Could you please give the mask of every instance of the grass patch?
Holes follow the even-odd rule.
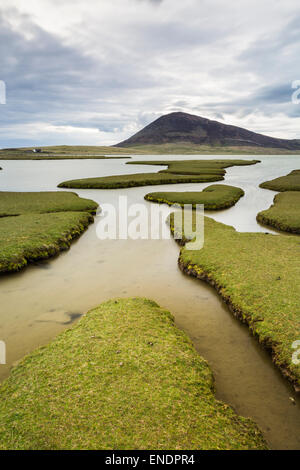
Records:
[[[0,220],[0,274],[4,273],[18,271],[25,267],[28,263],[50,258],[69,248],[72,240],[78,237],[88,226],[93,220],[93,216],[86,212],[59,212],[61,213],[41,214],[32,214],[22,215],[15,217],[5,217]]]
[[[266,445],[260,431],[251,420],[237,416],[230,407],[215,399],[213,391],[213,377],[208,365],[196,352],[187,336],[175,327],[172,315],[158,306],[155,302],[140,298],[109,300],[88,313],[72,328],[59,335],[53,342],[31,354],[18,365],[0,388],[0,449],[156,449],[174,450],[189,449],[264,449]]]
[[[164,173],[141,173],[139,174],[119,175],[113,176],[90,178],[71,180],[60,183],[57,187],[84,189],[109,189],[126,188],[142,186],[167,184],[186,183],[198,183],[223,180],[223,176],[213,175],[176,175]]]
[[[225,168],[236,165],[250,165],[260,162],[257,160],[217,160],[209,161],[201,160],[199,161],[170,161],[172,162],[160,161],[151,162],[147,161],[133,162],[127,162],[134,164],[168,165],[168,169],[159,171],[158,173],[146,173],[111,176],[71,180],[60,183],[58,187],[74,188],[81,189],[107,189],[126,188],[140,186],[186,183],[199,183],[224,180]]]
[[[159,172],[160,173],[164,173],[179,174],[183,175],[186,174],[190,175],[195,174],[224,176],[226,172],[225,168],[236,166],[252,165],[261,162],[258,160],[243,160],[237,159],[235,160],[178,160],[180,161],[172,160],[174,161],[159,160],[150,162],[148,161],[127,162],[127,164],[140,165],[167,165],[168,168]]]
[[[81,198],[75,193],[59,191],[55,191],[51,192],[0,192],[0,217],[29,214],[30,213],[44,213],[68,211],[86,211],[94,214],[97,210],[98,204],[91,200],[87,199]]]
[[[286,191],[275,196],[273,205],[268,209],[260,212],[257,216],[257,221],[263,224],[271,226],[283,231],[300,234],[300,193],[296,191]]]
[[[219,210],[233,206],[245,193],[242,189],[232,186],[219,184],[221,185],[212,185],[199,192],[158,192],[148,193],[145,197],[146,200],[159,203],[165,203],[169,205],[178,204],[182,206],[185,204],[190,204],[194,205],[199,204],[204,204],[204,209],[209,210]]]
[[[281,192],[288,191],[300,191],[300,170],[293,170],[292,172],[285,176],[281,177],[265,182],[264,182],[259,185],[261,188],[268,189]]]
[[[292,363],[292,343],[300,338],[299,319],[299,289],[300,281],[299,258],[299,240],[295,236],[265,234],[261,233],[237,233],[234,228],[205,217],[205,243],[203,249],[196,251],[188,250],[184,247],[180,252],[179,265],[185,273],[203,280],[214,286],[237,317],[249,325],[250,330],[267,349],[271,351],[273,360],[287,378],[295,385],[296,389],[300,389],[300,367]],[[171,231],[176,233],[177,229],[171,221]],[[185,238],[189,239],[188,233]]]
[[[71,241],[82,233],[93,220],[92,214],[96,211],[98,204],[91,200],[79,198],[76,194],[65,192],[17,193],[9,192],[0,192],[0,273],[17,271],[23,268],[30,262],[49,258],[70,247]]]

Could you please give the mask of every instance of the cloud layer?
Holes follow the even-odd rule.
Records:
[[[0,105],[0,147],[28,145],[66,144],[107,145],[123,140],[161,114],[177,110],[193,113],[278,137],[300,138],[300,106],[291,103],[292,81],[299,79],[300,7],[296,0],[276,1],[245,0],[241,2],[214,0],[116,0],[88,0],[42,0],[2,0],[0,10],[0,50],[1,64],[0,79],[5,81],[7,89],[7,105]]]

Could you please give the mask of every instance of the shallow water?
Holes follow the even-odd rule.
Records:
[[[145,296],[155,300],[174,314],[177,325],[188,333],[200,354],[207,359],[214,372],[218,397],[233,406],[239,414],[252,417],[259,425],[272,448],[300,448],[300,411],[299,398],[295,406],[289,397],[296,398],[291,388],[273,365],[268,355],[250,335],[247,328],[234,318],[212,288],[201,282],[183,275],[177,267],[178,247],[173,240],[110,240],[100,241],[96,236],[96,226],[101,217],[100,213],[91,227],[67,252],[54,259],[27,268],[23,272],[2,277],[0,281],[0,339],[6,341],[8,365],[0,367],[0,380],[8,375],[11,365],[38,346],[46,343],[85,312],[107,299],[118,296]],[[22,191],[55,190],[58,183],[67,179],[125,173],[158,171],[159,167],[126,165],[124,160],[66,160],[62,161],[1,161],[0,184],[1,190],[17,190]],[[254,166],[229,168],[224,182],[242,187],[246,194],[233,208],[209,215],[220,221],[234,226],[238,231],[272,231],[258,225],[255,218],[258,211],[269,207],[274,197],[274,192],[257,188],[260,182],[285,174],[300,166],[300,158],[295,156],[257,157],[264,162]],[[142,202],[150,208],[150,203],[142,200],[145,193],[154,190],[200,190],[209,184],[182,184],[115,190],[85,190],[75,191],[81,196],[91,198],[101,203],[110,202],[117,204],[119,195],[127,194],[130,202]],[[140,156],[140,160],[177,159],[173,156]],[[185,156],[180,158],[193,159],[198,157]]]

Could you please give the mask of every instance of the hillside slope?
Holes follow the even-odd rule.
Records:
[[[201,117],[181,112],[176,112],[162,116],[128,139],[116,145],[118,147],[127,147],[141,145],[157,145],[159,144],[187,142],[193,144],[219,146],[242,146],[268,148],[274,148],[290,150],[296,150],[300,149],[300,140],[292,140],[280,139],[267,136],[234,126],[228,125]]]

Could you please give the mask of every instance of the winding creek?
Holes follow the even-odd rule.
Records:
[[[151,298],[174,314],[177,325],[186,331],[192,339],[197,350],[209,363],[214,373],[218,398],[232,405],[238,414],[253,418],[261,428],[271,448],[300,449],[300,401],[272,363],[269,356],[250,335],[247,328],[234,318],[212,288],[201,282],[183,275],[177,266],[179,248],[173,240],[99,240],[96,235],[96,224],[102,215],[98,214],[93,225],[74,243],[69,251],[52,260],[29,267],[20,273],[0,277],[0,339],[6,341],[8,365],[0,367],[0,381],[7,376],[12,365],[29,352],[47,342],[87,311],[107,299],[120,296],[143,296]],[[1,161],[3,169],[0,173],[0,188],[4,191],[29,191],[56,190],[57,183],[69,179],[126,173],[158,171],[160,167],[125,165],[126,160],[57,160],[53,161]],[[217,220],[233,226],[239,231],[272,231],[258,225],[255,218],[258,211],[269,207],[274,197],[274,192],[257,188],[260,182],[280,176],[300,167],[300,158],[296,156],[267,156],[258,158],[263,162],[254,166],[228,168],[224,183],[235,185],[244,189],[245,195],[234,207],[223,211],[207,214]],[[117,203],[119,196],[126,194],[130,203],[143,202],[146,206],[151,204],[143,200],[143,196],[152,190],[202,190],[208,183],[171,185],[114,190],[75,190],[80,196],[90,198],[100,203]],[[133,160],[196,159],[200,156],[140,156]],[[291,402],[290,397],[296,398],[296,405]],[[219,156],[204,156],[205,160]],[[170,208],[165,206],[166,215]],[[240,158],[223,156],[219,158]]]

